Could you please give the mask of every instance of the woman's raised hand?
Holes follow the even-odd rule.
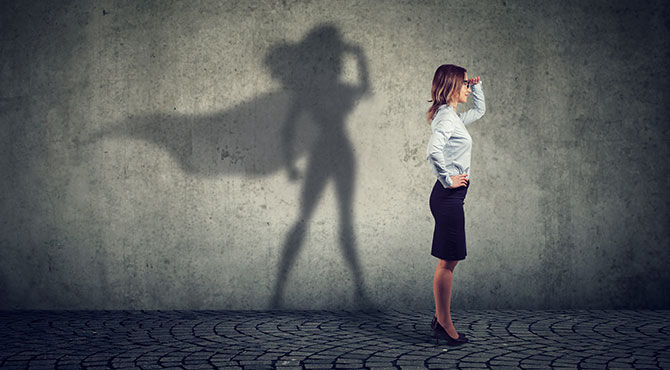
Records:
[[[480,82],[480,78],[478,75],[477,77],[469,79],[468,81],[470,86],[472,86]]]
[[[462,186],[466,186],[468,181],[470,181],[466,178],[469,174],[458,174],[460,175],[450,176],[451,182],[452,180],[452,186],[449,188],[453,189]]]

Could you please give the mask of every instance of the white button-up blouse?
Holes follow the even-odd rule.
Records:
[[[482,117],[485,112],[485,101],[481,82],[472,86],[473,102],[473,108],[461,114],[457,114],[451,105],[445,104],[439,107],[431,123],[431,129],[432,133],[427,146],[427,159],[436,177],[446,189],[453,185],[450,176],[466,173],[470,179],[470,168],[472,139],[465,126]]]

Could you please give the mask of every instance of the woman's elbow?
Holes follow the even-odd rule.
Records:
[[[438,161],[438,154],[436,151],[433,151],[429,152],[426,158],[429,162],[434,163]]]

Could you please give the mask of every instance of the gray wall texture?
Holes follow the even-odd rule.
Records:
[[[487,114],[468,128],[473,138],[471,185],[465,203],[468,256],[455,270],[452,308],[670,308],[669,161],[669,10],[667,2],[591,1],[336,1],[295,2],[137,1],[1,2],[0,119],[1,128],[0,309],[286,309],[432,308],[432,278],[437,259],[430,256],[433,221],[427,202],[434,180],[424,156],[430,129],[425,120],[433,72],[442,63],[465,66],[470,77],[480,76],[487,101]]]

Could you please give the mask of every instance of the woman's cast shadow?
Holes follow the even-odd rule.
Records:
[[[339,208],[339,240],[346,260],[353,274],[357,307],[368,309],[373,308],[365,293],[362,270],[358,257],[353,222],[353,202],[356,168],[355,155],[345,127],[346,119],[358,101],[370,91],[366,60],[361,48],[343,42],[336,27],[325,24],[316,27],[299,43],[281,43],[271,47],[264,61],[272,76],[282,84],[283,89],[261,95],[247,102],[226,110],[211,114],[187,115],[173,111],[140,116],[132,116],[92,135],[86,142],[91,143],[104,138],[127,138],[145,140],[166,150],[186,173],[205,177],[237,173],[251,177],[268,175],[285,167],[291,180],[303,180],[299,217],[287,234],[278,266],[278,272],[269,308],[281,308],[287,276],[303,243],[310,218],[328,180],[335,182]],[[358,83],[350,84],[342,81],[343,57],[350,52],[357,61]],[[307,154],[308,163],[304,175],[297,169],[295,161],[303,153]]]

